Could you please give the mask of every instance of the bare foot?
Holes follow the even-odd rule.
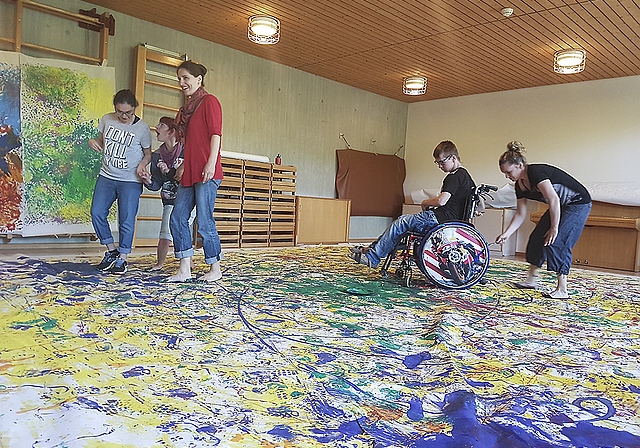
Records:
[[[165,282],[183,282],[190,281],[192,277],[191,276],[191,271],[190,267],[191,263],[191,257],[187,257],[180,260],[180,266],[178,272],[172,276],[168,277]]]
[[[221,279],[222,275],[219,262],[217,262],[212,264],[210,270],[202,276],[198,279],[206,282],[213,282]]]
[[[190,272],[188,273],[184,273],[180,271],[174,275],[167,278],[165,282],[176,283],[190,281],[192,277]]]
[[[544,294],[545,297],[559,299],[569,299],[568,292],[566,291],[556,289],[550,293]]]
[[[515,288],[522,289],[538,289],[540,285],[536,282],[525,281],[521,282],[513,282],[512,284]]]

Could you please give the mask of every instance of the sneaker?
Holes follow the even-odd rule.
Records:
[[[120,253],[116,250],[112,251],[107,251],[103,259],[100,264],[96,266],[96,269],[103,272],[108,271],[113,265],[117,258],[119,258]]]
[[[123,274],[127,272],[128,268],[126,260],[122,259],[123,258],[118,257],[114,262],[112,266],[109,271],[112,274]]]
[[[375,267],[368,257],[363,253],[357,253],[353,252],[348,256],[357,263],[364,265],[370,268]]]

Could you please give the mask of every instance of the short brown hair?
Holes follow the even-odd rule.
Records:
[[[454,155],[460,160],[459,154],[456,145],[451,141],[447,140],[439,143],[435,148],[433,154],[434,160],[441,156],[447,156]]]
[[[177,126],[176,128],[175,122],[173,118],[166,116],[164,116],[159,119],[159,123],[165,124],[169,129],[171,131],[177,131]]]

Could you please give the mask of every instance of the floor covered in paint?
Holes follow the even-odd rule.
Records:
[[[570,276],[571,298],[565,301],[543,298],[540,291],[514,290],[508,282],[522,279],[527,266],[519,262],[493,261],[486,275],[487,284],[456,292],[419,284],[407,289],[348,259],[345,246],[226,252],[222,263],[224,278],[213,284],[198,283],[168,284],[162,280],[178,266],[173,260],[161,274],[144,272],[156,260],[151,256],[130,258],[130,272],[122,276],[101,275],[92,268],[100,256],[72,261],[15,257],[0,262],[0,447],[320,447],[640,447],[640,278],[573,270]],[[545,273],[542,281],[551,290],[555,279]]]

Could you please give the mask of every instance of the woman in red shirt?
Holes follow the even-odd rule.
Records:
[[[220,154],[222,115],[220,103],[216,97],[206,92],[204,88],[204,79],[207,69],[203,65],[190,61],[185,61],[178,68],[177,72],[179,85],[185,95],[186,101],[179,111],[175,121],[181,140],[184,144],[184,162],[178,170],[175,177],[181,184],[178,190],[174,208],[171,215],[170,224],[176,258],[180,259],[180,267],[178,272],[166,280],[172,282],[182,282],[191,280],[191,258],[194,254],[191,233],[189,229],[189,217],[195,206],[197,210],[198,231],[202,237],[205,261],[211,268],[198,280],[209,281],[219,280],[222,276],[219,262],[222,257],[220,241],[216,228],[213,213],[217,191],[223,178]]]

